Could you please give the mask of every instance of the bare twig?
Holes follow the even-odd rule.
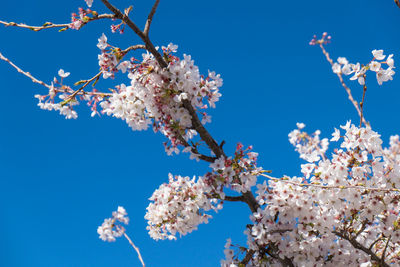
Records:
[[[122,50],[122,54],[125,54],[129,52],[129,51],[141,49],[146,49],[145,45],[133,45],[135,46],[131,46],[124,50]]]
[[[71,100],[75,98],[75,96],[81,92],[85,87],[100,76],[102,72],[100,70],[100,72],[88,80],[78,89],[72,93],[69,97],[62,102],[62,105],[64,105],[71,101]]]
[[[135,245],[126,233],[124,231],[124,236],[135,250],[137,252],[138,256],[139,259],[143,267],[145,267],[145,264],[143,260],[140,252],[138,247],[135,246]]]
[[[148,36],[149,32],[153,17],[159,4],[160,0],[156,0],[149,14],[143,31],[145,36]]]
[[[7,58],[5,57],[0,53],[0,59],[7,62],[8,63],[13,67],[20,73],[31,79],[34,83],[37,83],[43,86],[44,86],[50,90],[52,87],[44,82],[39,80],[34,77],[28,72],[26,72],[21,69],[12,62]]]
[[[362,116],[361,111],[356,100],[353,97],[350,88],[346,85],[344,81],[341,73],[336,73],[342,86],[343,86],[346,91],[348,95],[348,98],[351,102],[357,111],[362,121],[365,125],[367,124],[366,120]],[[319,43],[319,45],[328,62],[333,66],[334,62],[333,61],[330,57],[328,52],[325,49],[322,43]]]
[[[70,28],[71,24],[72,23],[56,24],[51,22],[47,22],[45,23],[41,26],[33,26],[22,23],[9,22],[3,21],[0,20],[0,24],[2,24],[6,26],[12,26],[16,27],[29,29],[35,31],[40,31],[45,29],[56,28]],[[88,22],[96,20],[105,19],[111,19],[115,18],[115,14],[103,14],[93,17],[88,17],[87,21],[82,21],[81,27],[87,24]]]
[[[364,116],[363,111],[365,96],[367,89],[366,83],[365,82],[366,78],[366,74],[363,74],[364,82],[363,88],[363,92],[362,101],[360,103],[360,112],[361,110],[360,119],[360,128],[361,128]]]
[[[399,0],[394,0],[395,4],[400,8],[400,4]]]

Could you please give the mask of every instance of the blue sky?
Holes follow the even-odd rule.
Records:
[[[235,244],[245,245],[244,231],[250,213],[243,203],[229,203],[206,225],[200,225],[199,230],[174,241],[153,241],[147,234],[144,216],[150,195],[162,183],[167,181],[169,172],[185,176],[202,175],[208,171],[207,164],[190,161],[186,155],[170,157],[163,152],[164,137],[151,131],[133,133],[123,121],[105,116],[92,118],[84,105],[78,108],[78,120],[66,120],[55,112],[39,110],[34,94],[44,94],[45,90],[17,72],[4,62],[0,62],[0,83],[2,102],[0,106],[0,266],[140,266],[136,255],[125,239],[112,243],[106,243],[97,238],[96,228],[119,204],[125,207],[132,221],[126,231],[140,248],[147,266],[217,266],[223,255],[225,240],[230,237]],[[237,142],[253,146],[259,154],[259,165],[271,170],[275,176],[299,174],[301,162],[286,138],[297,122],[304,122],[310,132],[320,128],[323,136],[329,137],[335,128],[349,120],[358,121],[356,112],[319,49],[308,45],[312,36],[326,31],[332,35],[332,44],[326,46],[333,58],[344,55],[352,62],[366,63],[372,58],[371,49],[384,49],[387,54],[394,53],[395,67],[400,53],[400,10],[391,0],[283,1],[210,1],[162,0],[154,20],[150,35],[156,45],[165,45],[171,42],[179,45],[179,54],[190,54],[203,73],[213,69],[223,77],[222,98],[211,112],[214,121],[207,128],[218,141],[226,140],[225,151],[232,153]],[[101,21],[88,24],[80,31],[59,32],[51,30],[36,33],[22,29],[0,27],[0,51],[22,68],[48,83],[61,67],[72,74],[65,81],[70,83],[91,77],[98,72],[96,39],[104,32],[112,43],[125,47],[140,42],[128,29],[124,35],[111,34],[108,21]],[[378,87],[375,77],[367,77],[368,89],[365,104],[365,116],[387,144],[389,136],[400,132],[399,106],[400,82],[396,74],[393,81]],[[85,7],[84,1],[19,0],[3,2],[0,11],[0,19],[37,25],[50,21],[57,23],[69,22],[71,12],[76,12],[78,7]],[[152,1],[110,1],[120,8],[134,4],[133,19],[142,27]],[[119,76],[113,81],[99,82],[98,88],[107,88],[124,81],[124,77]],[[359,100],[362,92],[358,83],[347,81],[355,97]],[[106,10],[99,0],[94,0],[93,9],[100,13]]]

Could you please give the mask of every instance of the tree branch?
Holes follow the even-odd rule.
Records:
[[[50,90],[52,87],[44,82],[39,80],[34,77],[28,72],[26,72],[21,69],[12,62],[7,58],[5,57],[0,53],[0,59],[7,62],[9,64],[13,67],[20,73],[31,79],[34,83],[37,83],[43,86],[44,86]]]
[[[123,235],[124,233],[124,236],[135,250],[137,252],[138,256],[139,259],[143,267],[145,267],[145,264],[143,260],[140,252],[138,247],[135,246],[135,245],[126,233],[124,231]]]
[[[389,267],[389,264],[386,263],[374,253],[371,249],[367,248],[354,239],[348,236],[341,232],[335,231],[333,231],[334,234],[350,242],[350,243],[353,247],[363,251],[364,252],[370,256],[372,260],[377,261],[375,262],[379,264],[379,266],[385,267]]]
[[[3,21],[0,20],[0,24],[2,24],[8,27],[11,26],[29,29],[35,31],[40,31],[45,29],[56,28],[70,28],[71,24],[72,23],[57,24],[51,23],[53,22],[47,22],[43,24],[45,25],[39,26],[33,26],[22,23],[9,22]],[[88,22],[96,20],[105,19],[114,19],[116,15],[110,14],[103,14],[93,17],[88,17],[88,21],[82,21],[82,23],[81,27],[87,24]]]
[[[243,196],[226,196],[225,195],[224,200],[234,202],[244,202],[244,200]]]
[[[162,68],[166,68],[168,65],[164,60],[161,55],[155,48],[154,46],[149,39],[136,25],[129,17],[124,14],[118,9],[113,6],[108,0],[101,0],[106,7],[115,14],[116,18],[120,19],[125,23],[142,39],[145,44],[146,48],[156,59],[159,64]]]
[[[148,37],[150,28],[152,21],[154,15],[159,4],[160,0],[156,0],[152,8],[150,13],[149,13],[145,26],[144,30],[144,34],[147,38]]]
[[[192,118],[192,125],[194,128],[199,134],[201,138],[207,145],[216,156],[218,159],[222,156],[226,157],[224,152],[222,149],[203,126],[194,108],[189,101],[189,100],[185,99],[181,102],[183,102],[183,106],[187,109]]]
[[[249,250],[247,251],[245,256],[241,262],[241,265],[242,263],[244,267],[245,266],[249,263],[256,251],[254,250]]]
[[[362,117],[362,114],[357,102],[353,97],[350,89],[345,83],[341,74],[342,73],[337,73],[337,75],[341,84],[346,91],[348,95],[348,98],[351,102],[355,108],[362,121],[366,126],[367,124],[366,119]],[[333,61],[330,57],[328,52],[325,49],[322,43],[319,43],[319,45],[328,62],[329,62],[332,67],[334,65]]]

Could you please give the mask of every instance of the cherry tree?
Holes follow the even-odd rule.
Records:
[[[77,104],[87,103],[92,116],[108,116],[123,120],[134,131],[152,130],[165,136],[164,149],[169,156],[184,153],[190,160],[206,162],[208,167],[202,175],[189,177],[179,173],[170,173],[163,184],[156,189],[150,198],[145,217],[148,223],[147,230],[151,238],[158,240],[173,240],[197,230],[200,224],[211,222],[214,214],[222,209],[229,202],[243,202],[249,209],[250,223],[242,227],[248,242],[236,245],[234,240],[227,238],[221,266],[365,266],[397,266],[400,261],[400,218],[399,214],[400,186],[400,139],[398,135],[391,136],[389,147],[382,147],[383,142],[365,116],[364,107],[368,86],[380,86],[392,80],[395,74],[394,54],[376,48],[366,57],[366,61],[353,63],[343,56],[334,61],[326,50],[331,38],[326,32],[310,41],[311,46],[319,47],[345,91],[359,118],[337,126],[332,133],[306,132],[304,123],[299,122],[289,136],[289,141],[304,162],[300,167],[302,175],[277,177],[257,163],[258,153],[251,147],[238,142],[232,154],[226,153],[225,142],[211,135],[206,127],[211,123],[210,109],[216,108],[221,97],[222,77],[214,71],[202,73],[191,56],[180,52],[178,45],[171,43],[158,46],[150,37],[150,31],[160,0],[153,3],[143,28],[139,27],[131,16],[132,6],[121,10],[109,0],[85,0],[87,6],[72,15],[71,21],[60,24],[49,22],[36,26],[20,23],[0,21],[2,25],[38,31],[56,28],[60,31],[82,30],[87,24],[109,19],[111,30],[106,29],[97,42],[99,71],[92,77],[69,84],[68,79],[70,72],[60,69],[57,77],[47,83],[24,70],[0,52],[0,58],[34,82],[46,88],[46,93],[34,95],[40,109],[58,112],[67,119],[78,119]],[[135,250],[142,265],[146,266],[139,249],[129,236],[128,215],[124,207],[120,206],[97,229],[100,239],[111,242],[122,236],[126,238]],[[122,48],[110,42],[107,36],[117,32],[137,36],[141,42]],[[98,90],[98,82],[112,79],[115,86],[109,90]],[[361,100],[356,100],[348,84],[360,87],[363,93]],[[129,81],[121,84],[115,79],[121,72]],[[96,11],[102,3],[108,11],[104,13]]]

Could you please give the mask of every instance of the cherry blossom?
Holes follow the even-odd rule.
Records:
[[[196,181],[195,176],[192,180],[188,177],[176,176],[169,174],[169,183],[161,185],[153,194],[150,200],[153,201],[147,208],[147,212],[145,218],[148,222],[149,235],[154,239],[176,239],[176,234],[185,235],[197,229],[197,226],[202,223],[207,223],[212,216],[205,212],[212,210],[216,211],[223,207],[217,204],[217,200],[207,197],[208,189],[201,177]]]
[[[360,85],[365,85],[365,77],[364,77],[368,70],[372,71],[376,73],[376,77],[379,85],[382,85],[382,83],[393,79],[392,77],[395,73],[393,70],[394,66],[393,53],[388,57],[386,61],[383,61],[386,57],[383,53],[383,50],[373,50],[372,53],[374,57],[372,61],[366,65],[361,66],[360,63],[353,64],[349,63],[347,59],[343,57],[339,57],[336,62],[332,64],[332,71],[337,74],[342,74],[347,75],[354,74],[349,80],[358,80]],[[381,64],[385,64],[389,67],[385,70]],[[381,62],[375,60],[379,60],[383,62]]]
[[[89,8],[90,6],[91,8],[93,1],[93,0],[85,0],[85,1]]]
[[[120,237],[124,234],[125,230],[125,228],[120,224],[118,222],[125,224],[128,224],[129,220],[126,210],[123,207],[119,206],[117,210],[112,213],[112,218],[109,218],[105,219],[102,225],[98,227],[97,232],[99,235],[100,239],[104,240],[105,241],[112,242],[116,240],[116,237]]]

